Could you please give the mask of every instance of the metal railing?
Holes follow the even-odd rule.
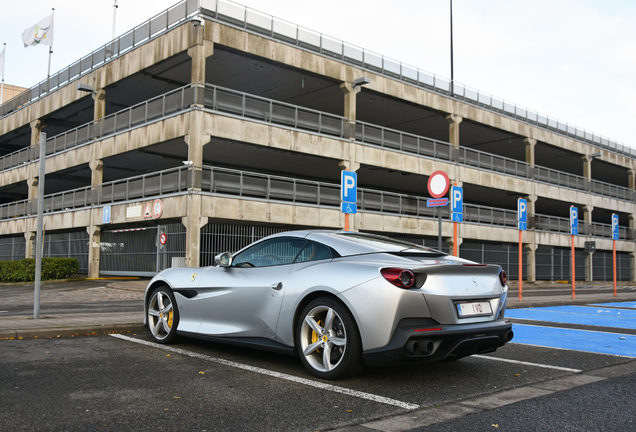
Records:
[[[190,84],[109,115],[97,121],[92,121],[54,136],[47,138],[46,154],[49,156],[86,143],[115,134],[120,133],[131,128],[164,118],[188,109],[194,104],[197,90],[198,84]],[[39,159],[39,143],[4,156],[0,158],[0,172]]]
[[[190,108],[196,104],[215,111],[246,118],[327,135],[343,138],[348,123],[345,117],[335,115],[208,84],[204,85],[196,83],[185,86],[105,117],[97,121],[93,121],[47,139],[47,155],[51,155],[88,142],[127,130]],[[631,189],[594,180],[589,181],[583,177],[536,165],[533,175],[530,165],[525,162],[481,151],[463,147],[456,148],[448,143],[358,121],[355,125],[355,139],[361,143],[438,159],[524,178],[533,178],[542,182],[636,202],[636,192]],[[0,172],[37,159],[39,151],[36,145],[12,153],[0,158]]]
[[[570,234],[570,220],[567,218],[538,214],[534,215],[534,229],[542,231]],[[612,238],[612,228],[611,224],[604,224],[594,222],[590,224],[585,221],[579,220],[579,235],[591,236],[596,237]],[[636,240],[635,231],[629,228],[623,227],[619,227],[619,240]]]
[[[172,195],[198,191],[211,194],[336,208],[340,206],[340,185],[209,166],[199,167],[184,166],[100,184],[44,196],[43,212],[47,213],[121,202],[140,200],[163,195]],[[425,206],[428,198],[358,187],[358,207],[360,211],[402,215],[410,217],[436,218],[436,211],[442,211],[443,217],[449,218],[449,207],[436,208]],[[464,222],[515,228],[517,224],[517,211],[470,204],[464,204]],[[37,200],[24,200],[0,205],[0,220],[36,215],[37,211]],[[535,215],[535,229],[569,234],[569,219],[543,215]],[[598,237],[611,237],[611,225],[595,223],[590,224],[580,222],[580,234]],[[625,240],[635,239],[632,230],[620,227],[620,239]]]
[[[630,201],[636,201],[636,192],[628,188],[610,184],[595,180],[589,181],[584,177],[540,166],[531,167],[528,163],[478,150],[464,147],[455,148],[452,144],[396,130],[362,122],[356,122],[356,140],[362,143],[392,150],[397,150],[422,156],[458,163],[464,165],[524,178],[531,179],[541,182]]]
[[[450,80],[328,36],[226,0],[200,0],[201,11],[204,16],[228,24],[327,56],[400,81],[438,93],[493,112],[567,136],[610,151],[636,158],[636,148],[625,145],[577,127],[459,83],[455,81],[452,90]]]
[[[200,11],[199,0],[183,0],[132,29],[87,55],[41,82],[6,102],[0,106],[0,118],[1,118],[25,105],[35,101],[67,84],[79,78],[87,73],[124,54],[132,49],[153,39]]]

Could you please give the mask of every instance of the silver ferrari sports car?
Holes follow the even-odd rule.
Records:
[[[504,318],[507,296],[506,274],[499,265],[478,264],[431,249],[381,236],[353,232],[308,230],[281,233],[264,238],[233,254],[228,252],[215,256],[216,266],[200,268],[173,268],[160,272],[150,281],[145,294],[145,323],[157,343],[173,343],[179,335],[297,355],[311,374],[324,379],[335,379],[360,373],[365,365],[453,360],[474,354],[493,352],[513,338],[512,324]]]

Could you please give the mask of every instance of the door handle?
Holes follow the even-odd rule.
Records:
[[[271,285],[271,288],[275,290],[279,291],[281,290],[283,286],[282,282],[278,282],[280,283],[275,283]]]

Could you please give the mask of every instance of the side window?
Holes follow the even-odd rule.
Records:
[[[261,267],[291,264],[306,241],[304,239],[280,237],[272,239],[259,243],[236,255],[233,259],[232,267]]]
[[[333,258],[333,254],[331,249],[327,246],[316,242],[310,241],[306,245],[302,250],[294,262],[297,263],[313,261],[329,259]]]

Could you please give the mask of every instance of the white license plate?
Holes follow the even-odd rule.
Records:
[[[465,317],[479,316],[492,315],[492,310],[491,305],[489,301],[484,301],[482,302],[458,303],[456,304],[458,312],[460,318]]]

